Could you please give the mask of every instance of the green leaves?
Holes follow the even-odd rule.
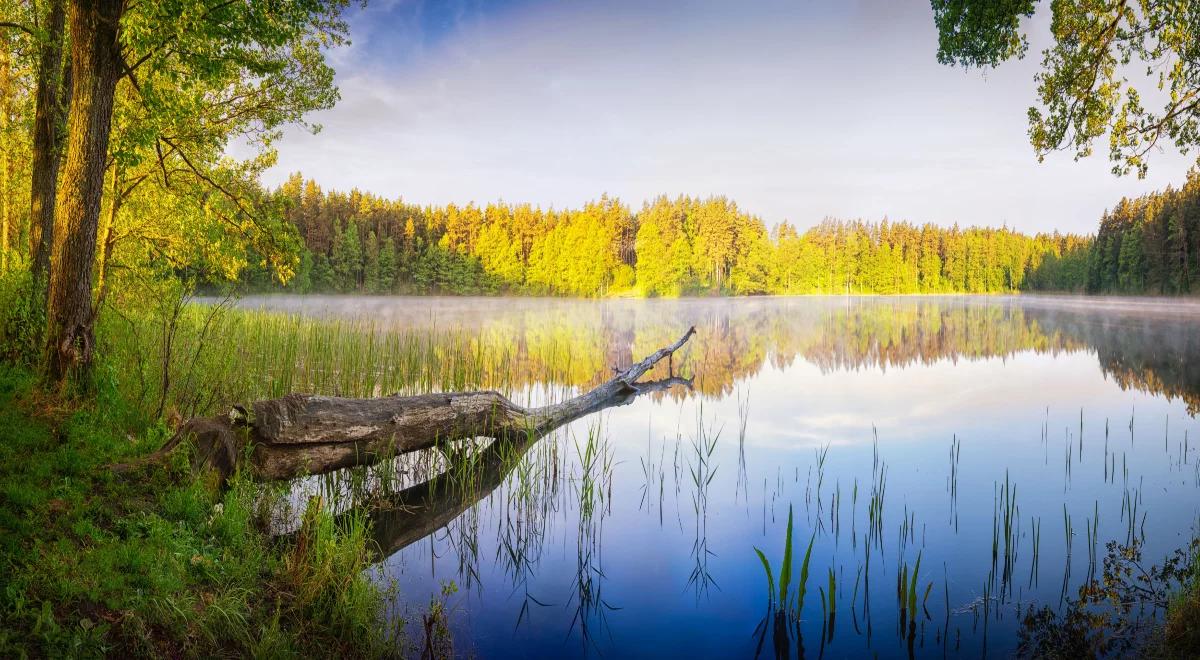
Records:
[[[918,554],[907,590],[908,603],[907,604],[909,612],[915,612],[917,593],[917,583],[921,560],[922,553],[918,551]]]
[[[796,617],[801,611],[806,597],[809,572],[809,567],[813,545],[815,541],[815,531],[811,538],[801,564],[797,601],[795,609]]]
[[[798,618],[806,596],[810,560],[816,534],[811,537],[802,561],[798,580],[795,600],[789,598],[789,592],[793,578],[793,510],[790,504],[784,544],[784,553],[779,573],[778,588],[778,597],[776,601],[776,584],[770,563],[761,549],[753,547],[762,565],[768,581],[768,599],[773,606],[777,604],[781,612],[789,613]]]
[[[939,34],[938,61],[942,64],[983,67],[993,67],[1013,57],[1022,58],[1028,47],[1027,37],[1020,31],[1020,19],[1033,16],[1037,0],[932,0],[935,24]]]
[[[284,283],[296,272],[301,245],[295,226],[283,221],[283,207],[258,185],[258,175],[276,161],[271,146],[285,124],[299,124],[315,131],[317,127],[305,123],[306,114],[331,107],[338,97],[324,51],[346,43],[347,28],[340,16],[346,1],[284,0],[277,2],[230,2],[226,0],[166,0],[132,4],[122,18],[120,35],[123,78],[117,89],[109,153],[115,166],[107,196],[115,211],[100,233],[113,243],[101,256],[101,269],[109,259],[124,269],[145,269],[149,260],[173,270],[197,271],[214,280],[235,279],[248,269],[254,274],[266,271]],[[235,160],[226,154],[234,142],[246,156]]]
[[[1200,37],[1200,8],[1193,2],[1130,2],[1126,0],[1078,0],[1051,2],[1051,46],[1042,52],[1041,71],[1036,75],[1038,107],[1028,109],[1028,136],[1039,160],[1055,150],[1071,151],[1077,160],[1092,155],[1095,141],[1108,135],[1113,174],[1146,176],[1149,153],[1172,143],[1183,152],[1200,144],[1200,60],[1194,47]],[[1037,0],[933,0],[934,19],[939,33],[938,62],[951,65],[993,67],[1010,58],[1023,56],[1029,44],[1019,22],[1033,15]],[[1161,109],[1156,111],[1145,105],[1148,98],[1158,99]]]
[[[792,577],[792,545],[793,523],[793,513],[791,505],[789,505],[789,510],[784,549],[783,562],[780,569],[779,592],[779,600],[780,604],[785,606],[788,602],[787,595],[788,588]]]
[[[775,590],[774,577],[768,560],[763,552],[759,548],[755,547],[754,549],[758,556],[763,566],[768,582],[768,592],[771,602],[774,602]]]

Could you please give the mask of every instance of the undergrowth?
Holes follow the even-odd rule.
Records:
[[[68,403],[40,392],[34,374],[25,367],[0,364],[0,609],[0,657],[213,656],[300,657],[314,654],[380,658],[399,654],[400,630],[383,616],[394,593],[369,576],[369,538],[362,519],[342,527],[317,500],[307,509],[296,544],[273,546],[260,525],[271,496],[246,478],[236,477],[224,491],[190,475],[182,455],[175,465],[115,474],[107,465],[141,455],[161,446],[170,431],[160,422],[147,422],[99,379],[93,397]]]

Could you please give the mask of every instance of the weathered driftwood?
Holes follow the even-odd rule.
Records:
[[[343,519],[360,514],[366,514],[374,543],[369,547],[380,558],[387,557],[443,527],[479,501],[489,496],[511,473],[541,436],[523,436],[518,438],[497,440],[470,457],[471,469],[459,470],[452,466],[426,481],[414,485],[380,499],[373,499],[338,515]],[[675,386],[691,387],[691,380],[677,377],[637,384],[636,395],[665,390]],[[635,396],[628,396],[608,402],[600,408],[629,404]],[[293,539],[298,532],[294,530],[277,537],[283,540]],[[457,457],[452,462],[467,459]]]
[[[156,460],[184,441],[192,444],[194,470],[215,469],[223,480],[239,467],[249,467],[259,480],[284,480],[307,474],[321,474],[349,467],[373,464],[385,458],[432,447],[453,440],[484,437],[505,440],[538,438],[554,429],[597,410],[626,402],[652,384],[636,382],[650,369],[684,345],[696,331],[691,327],[679,340],[616,374],[614,378],[583,394],[560,403],[529,409],[519,406],[497,392],[489,391],[357,399],[297,393],[252,404],[249,417],[242,410],[225,417],[196,418],[185,423],[172,441],[147,460]]]

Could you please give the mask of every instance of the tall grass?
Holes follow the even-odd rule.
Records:
[[[369,548],[370,536],[365,514],[342,516],[339,521],[325,506],[318,496],[310,500],[295,544],[284,558],[284,568],[281,573],[280,588],[288,591],[297,606],[308,612],[312,620],[329,625],[330,630],[338,630],[347,643],[361,644],[368,639],[370,648],[389,649],[395,642],[400,631],[389,627],[379,616],[385,609],[387,592],[380,590],[365,574],[372,564],[372,555]]]
[[[370,320],[328,319],[232,308],[227,304],[191,304],[182,294],[154,308],[133,313],[108,308],[98,321],[97,334],[108,368],[106,376],[140,411],[185,417],[221,412],[230,405],[301,392],[357,397],[423,393],[438,390],[496,389],[507,394],[522,385],[552,377],[553,366],[545,366],[530,373],[528,363],[518,364],[517,349],[507,342],[487,342],[477,335],[452,329],[395,330]],[[555,365],[549,355],[541,365]]]

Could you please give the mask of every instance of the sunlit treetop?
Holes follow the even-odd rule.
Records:
[[[297,264],[295,235],[254,183],[261,172],[275,162],[274,142],[285,125],[301,125],[315,132],[320,127],[305,120],[307,113],[332,107],[339,97],[325,52],[348,43],[348,29],[341,16],[346,0],[273,0],[269,2],[231,2],[227,0],[166,0],[132,5],[123,16],[121,29],[123,84],[119,86],[110,151],[114,162],[115,190],[148,196],[134,214],[134,200],[123,194],[120,204],[131,203],[112,236],[142,243],[151,242],[168,260],[196,265],[196,245],[205,245],[200,261],[213,271],[235,276],[251,247],[283,281],[291,276]],[[230,159],[225,150],[233,140],[256,151],[255,156],[241,162]],[[153,225],[146,218],[168,218],[188,217],[173,227]],[[148,179],[159,184],[149,190],[137,184]],[[170,213],[146,213],[149,207]]]
[[[1052,45],[1042,51],[1042,69],[1037,75],[1039,107],[1029,108],[1029,138],[1040,160],[1054,150],[1071,150],[1077,160],[1092,154],[1094,141],[1108,134],[1113,173],[1146,176],[1149,154],[1172,142],[1184,154],[1200,144],[1200,3],[1189,0],[1053,0],[1050,4]],[[1029,42],[1020,22],[1034,15],[1036,0],[931,0],[939,36],[938,62],[967,67],[993,67],[1011,58],[1025,56]]]

